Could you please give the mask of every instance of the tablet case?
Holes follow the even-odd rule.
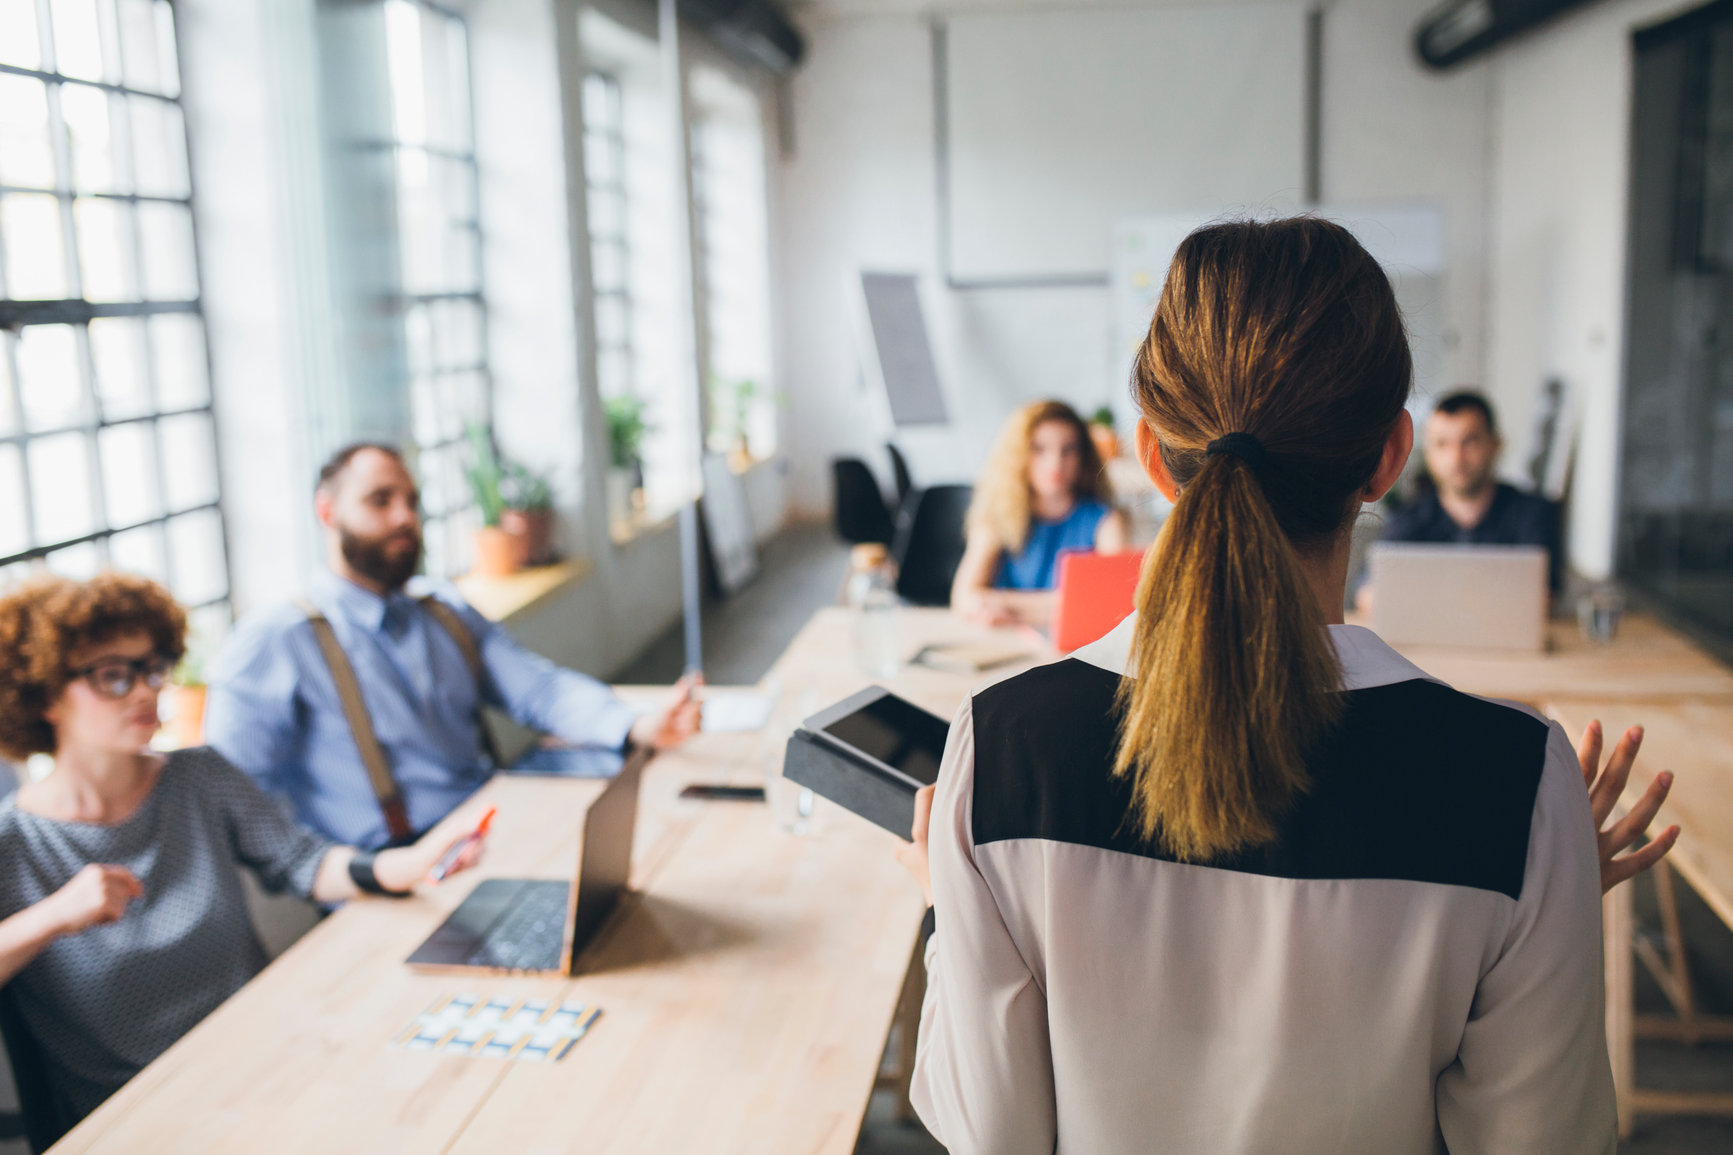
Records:
[[[860,758],[852,757],[842,750],[819,739],[806,729],[797,729],[787,742],[783,774],[790,780],[906,839],[912,831],[916,786],[890,777]]]

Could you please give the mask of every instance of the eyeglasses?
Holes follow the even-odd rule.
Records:
[[[110,659],[85,667],[71,671],[73,678],[83,678],[98,694],[111,699],[123,699],[131,693],[141,678],[151,690],[158,690],[165,684],[174,665],[172,660],[161,654],[152,654],[135,660]]]

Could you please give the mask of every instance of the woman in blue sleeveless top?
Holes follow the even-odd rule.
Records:
[[[1124,518],[1111,507],[1111,494],[1103,466],[1083,420],[1068,404],[1049,400],[1027,404],[1012,414],[978,483],[969,512],[967,548],[953,583],[952,607],[971,619],[992,625],[1021,623],[1045,627],[1051,617],[1059,555],[1068,551],[1120,552],[1127,546]]]

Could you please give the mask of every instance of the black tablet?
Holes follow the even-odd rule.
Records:
[[[947,721],[875,685],[807,719],[790,739],[784,765],[784,776],[906,838],[912,825],[914,796],[920,787],[935,784],[949,731]]]

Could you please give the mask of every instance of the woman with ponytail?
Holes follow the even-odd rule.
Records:
[[[1651,863],[1672,840],[1615,860],[1653,816],[1657,794],[1596,840],[1609,803],[1605,781],[1591,794],[1567,736],[1530,709],[1455,692],[1407,662],[1367,630],[1341,625],[1351,523],[1394,482],[1412,447],[1410,350],[1389,282],[1377,264],[1339,225],[1303,218],[1206,226],[1179,246],[1133,374],[1140,462],[1175,507],[1145,565],[1133,615],[1094,646],[977,692],[957,715],[935,795],[923,794],[905,859],[936,907],[912,1099],[951,1154],[1350,1152],[1612,1153],[1615,1111],[1603,1027],[1601,885]],[[1635,746],[1627,739],[1605,773],[1616,798]]]

